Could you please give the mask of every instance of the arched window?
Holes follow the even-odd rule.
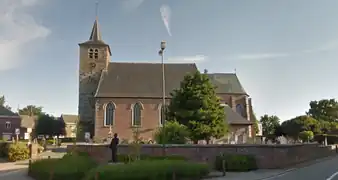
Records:
[[[138,103],[134,104],[134,105],[132,109],[132,126],[141,126],[142,109],[142,104]]]
[[[104,126],[109,126],[114,124],[115,116],[115,108],[116,108],[114,103],[111,102],[107,104],[105,108],[105,115],[104,122]]]
[[[98,59],[98,51],[99,53],[98,49],[94,49],[94,58],[97,59]]]
[[[91,47],[88,51],[88,56],[91,60],[92,59],[94,55],[94,51]]]
[[[236,107],[236,112],[242,116],[243,116],[243,106],[241,104],[237,104]]]

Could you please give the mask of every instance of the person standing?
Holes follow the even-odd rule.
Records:
[[[116,134],[115,132],[114,137],[111,141],[110,146],[112,157],[112,159],[111,159],[113,163],[116,163],[117,161],[117,147],[119,143],[119,139],[117,133]]]

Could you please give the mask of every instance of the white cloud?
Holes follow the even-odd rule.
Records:
[[[6,70],[14,68],[21,64],[23,60],[23,57],[20,57],[20,49],[24,48],[24,44],[25,45],[34,41],[38,39],[47,37],[50,33],[50,30],[46,27],[37,23],[33,16],[25,11],[29,8],[37,5],[40,0],[1,0],[0,3],[0,61],[0,70]]]
[[[193,56],[181,56],[169,57],[167,61],[171,63],[198,63],[203,62],[208,60],[208,57],[203,55],[197,55]]]
[[[138,8],[145,0],[123,0],[122,4],[124,9],[127,11],[132,11]]]
[[[267,59],[271,59],[276,58],[289,56],[289,54],[285,53],[259,53],[255,54],[242,54],[235,56],[235,59],[246,60],[254,60]]]

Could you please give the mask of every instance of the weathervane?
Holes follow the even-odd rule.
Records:
[[[98,17],[98,13],[99,1],[97,0],[95,4],[96,5],[95,8],[95,15],[97,19]]]

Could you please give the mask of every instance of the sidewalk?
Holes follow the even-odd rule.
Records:
[[[0,173],[0,179],[3,180],[33,180],[33,179],[27,176],[27,169],[21,169],[17,170],[8,172]]]
[[[261,170],[246,172],[228,172],[227,171],[226,176],[220,177],[210,178],[205,180],[259,180],[268,178],[274,176],[278,176],[278,175],[286,173],[294,169],[289,169],[285,170],[281,169],[276,169],[278,170]],[[223,174],[219,172],[212,172],[211,175],[220,176]]]

